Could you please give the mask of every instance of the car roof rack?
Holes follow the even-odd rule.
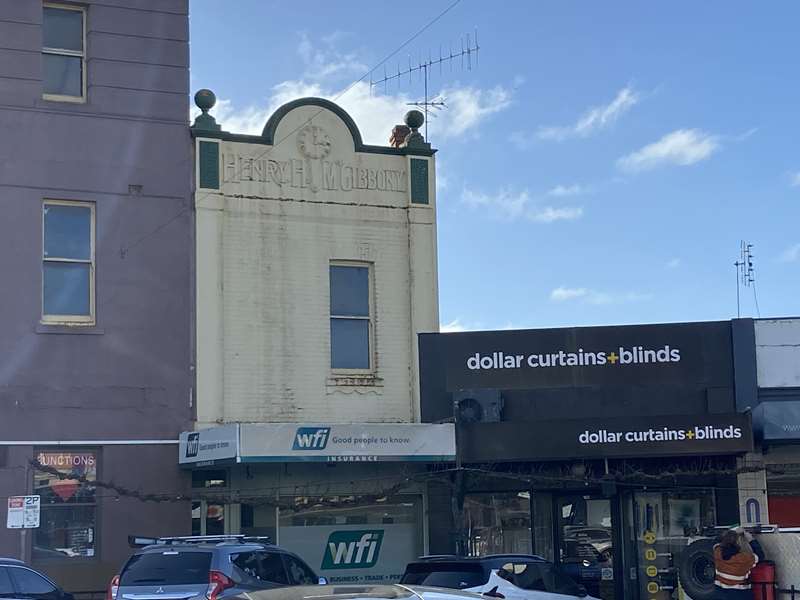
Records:
[[[128,542],[131,547],[142,547],[156,545],[193,544],[251,543],[272,544],[270,536],[250,536],[243,534],[225,534],[227,535],[183,536],[155,537],[139,536],[128,536]]]

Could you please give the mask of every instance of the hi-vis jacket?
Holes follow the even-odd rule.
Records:
[[[749,580],[750,572],[759,560],[763,560],[764,554],[759,543],[754,540],[750,542],[753,553],[739,552],[731,556],[724,556],[720,544],[715,545],[713,551],[716,574],[715,581],[716,586],[725,589],[747,590],[751,588]]]

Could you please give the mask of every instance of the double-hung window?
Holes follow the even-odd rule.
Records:
[[[42,34],[43,38],[42,61],[43,97],[50,100],[73,101],[82,102],[85,97],[86,82],[85,65],[85,10],[79,7],[55,4],[45,4],[43,8]]]
[[[95,320],[94,276],[95,272],[95,204],[66,201],[45,201],[43,209],[43,288],[42,319],[43,323],[93,324]]]
[[[330,336],[331,366],[333,370],[356,371],[368,371],[372,369],[372,313],[371,290],[371,269],[368,263],[331,263],[330,268]]]

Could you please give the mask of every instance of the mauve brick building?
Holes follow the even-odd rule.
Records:
[[[177,463],[177,434],[191,426],[193,416],[191,148],[188,127],[188,0],[90,0],[52,3],[35,0],[0,0],[0,276],[0,503],[15,495],[39,494],[42,502],[41,527],[29,530],[0,528],[0,556],[21,557],[72,591],[102,590],[129,553],[128,534],[177,534],[190,532],[191,507],[184,502],[143,502],[107,489],[78,484],[76,476],[113,482],[126,488],[177,496],[189,486]],[[32,467],[34,457],[70,476],[64,480]]]

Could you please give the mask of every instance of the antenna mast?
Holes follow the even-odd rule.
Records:
[[[421,108],[425,116],[425,138],[428,142],[428,124],[429,116],[436,116],[432,111],[439,111],[447,108],[445,99],[439,96],[429,98],[429,82],[431,71],[434,66],[439,66],[439,74],[442,75],[443,65],[449,64],[451,73],[455,62],[459,59],[461,60],[461,69],[473,70],[473,61],[476,67],[479,49],[477,29],[472,37],[469,33],[462,37],[460,50],[453,51],[452,44],[449,48],[449,52],[444,52],[440,44],[438,58],[434,58],[430,52],[427,60],[420,59],[417,63],[412,64],[410,54],[408,67],[401,70],[399,64],[396,73],[388,74],[384,68],[384,77],[374,81],[370,75],[370,90],[382,84],[387,91],[390,82],[397,81],[399,86],[401,80],[404,76],[409,76],[409,83],[413,82],[413,76],[416,72],[422,78],[424,86],[424,95],[423,100],[406,104]]]
[[[751,252],[753,245],[744,241],[740,241],[740,253],[739,257],[734,263],[736,271],[737,313],[737,318],[741,318],[740,299],[740,286],[750,287],[753,286],[754,290],[754,298],[756,298],[755,293],[755,274],[753,260],[754,257]],[[758,312],[760,316],[760,310]]]

